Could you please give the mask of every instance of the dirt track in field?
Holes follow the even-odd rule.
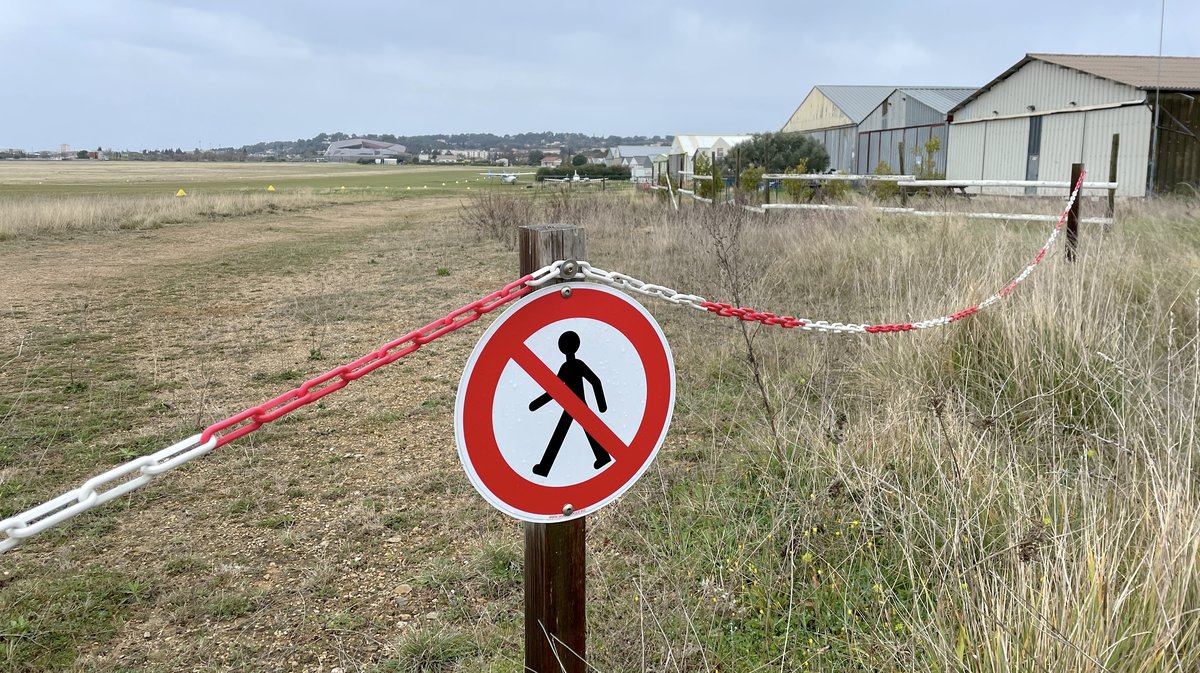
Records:
[[[513,618],[520,592],[471,579],[480,547],[508,555],[518,527],[485,507],[461,476],[453,444],[452,409],[459,371],[475,339],[454,333],[326,399],[143,488],[123,507],[99,513],[105,532],[35,540],[0,560],[11,581],[32,573],[82,573],[99,565],[153,582],[154,597],[133,609],[113,641],[81,644],[77,667],[104,670],[359,670],[388,655],[398,635],[412,628],[434,629],[449,620],[481,627]],[[185,437],[201,425],[257,404],[488,292],[515,276],[516,255],[491,242],[481,242],[455,222],[456,201],[412,201],[366,204],[138,231],[85,234],[72,239],[0,242],[0,354],[0,375],[17,378],[42,365],[99,358],[154,388],[130,426],[112,430],[94,464],[46,450],[0,472],[0,479],[24,481],[40,501],[68,487],[40,474],[90,477],[136,437]],[[67,349],[56,346],[64,335],[78,337]]]

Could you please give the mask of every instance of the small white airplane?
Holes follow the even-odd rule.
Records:
[[[494,172],[490,170],[486,173],[480,173],[479,175],[489,178],[499,178],[502,184],[516,184],[518,176],[527,175],[533,175],[536,173],[530,172]]]
[[[543,179],[546,182],[553,182],[577,184],[586,184],[594,182],[604,183],[608,178],[592,178],[584,176],[581,177],[576,170],[571,177],[553,178],[548,177]]]

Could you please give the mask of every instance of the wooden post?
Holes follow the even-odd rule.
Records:
[[[764,174],[770,174],[770,163],[769,140],[769,136],[764,138],[764,152],[765,156],[764,163]],[[771,182],[769,179],[765,179],[765,204],[769,205],[771,202]]]
[[[1068,213],[1066,237],[1066,258],[1068,262],[1074,262],[1076,258],[1076,252],[1078,237],[1078,227],[1080,206],[1083,196],[1083,192],[1081,188]],[[1074,189],[1083,170],[1083,164],[1075,163],[1071,166],[1070,191]]]
[[[525,645],[525,671],[533,673],[583,673],[586,669],[586,519],[582,517],[567,522],[547,524],[524,523]],[[523,225],[519,229],[520,274],[525,275],[560,259],[586,260],[585,231],[581,226],[564,224]]]
[[[717,165],[717,154],[714,148],[711,158],[711,178],[712,188],[711,193],[712,201],[711,205],[715,208],[717,204],[718,174]]]
[[[1118,155],[1120,140],[1120,133],[1115,133],[1112,137],[1112,143],[1110,156],[1109,175],[1108,182],[1117,182]],[[1107,210],[1106,217],[1112,220],[1115,216],[1115,189],[1108,189],[1108,195]]]
[[[734,202],[736,206],[738,202],[738,191],[740,188],[740,176],[742,171],[741,150],[740,145],[736,150],[736,172],[734,177],[733,192]]]
[[[898,161],[898,175],[906,175],[905,166],[905,145],[903,141],[900,141],[898,145],[899,160]],[[907,207],[907,188],[903,186],[900,186],[901,207]]]

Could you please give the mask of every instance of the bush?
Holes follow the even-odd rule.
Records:
[[[740,153],[742,165],[761,166],[771,173],[781,173],[804,162],[809,171],[816,173],[824,172],[829,165],[829,156],[823,145],[811,137],[798,133],[758,133],[750,140],[738,145],[736,149],[725,156],[723,169],[731,174],[737,170],[736,162]]]
[[[796,203],[801,203],[811,201],[813,194],[813,190],[809,181],[795,180],[787,180],[782,182],[784,183],[784,190],[792,199]],[[795,167],[786,171],[786,174],[808,174],[807,160],[801,160]]]
[[[873,181],[868,183],[867,188],[868,192],[876,199],[882,201],[893,199],[899,195],[900,189],[895,182],[885,181]],[[886,161],[880,161],[874,171],[875,175],[894,175],[892,168]]]
[[[707,176],[711,179],[693,179],[694,189],[697,196],[712,199],[718,191],[721,184],[721,173],[718,165],[715,170],[708,155],[701,153],[696,156],[693,169],[696,176]]]

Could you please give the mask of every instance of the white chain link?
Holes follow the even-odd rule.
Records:
[[[200,442],[201,435],[197,434],[150,455],[139,457],[88,480],[81,486],[45,503],[0,521],[0,555],[25,539],[42,532],[59,523],[130,492],[149,482],[155,477],[212,451],[218,441],[215,437],[204,443]],[[110,483],[117,483],[107,490],[98,490]],[[136,477],[125,479],[136,472]]]
[[[578,262],[579,270],[571,279],[583,279],[607,285],[628,292],[657,298],[672,303],[704,311],[700,304],[706,301],[703,297],[679,292],[669,287],[645,282],[623,273],[603,270],[593,266],[586,261]]]

